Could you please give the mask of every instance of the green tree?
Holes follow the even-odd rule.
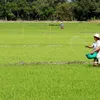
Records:
[[[69,2],[65,3],[64,3],[57,6],[55,13],[56,18],[59,20],[64,20],[69,21],[73,20],[73,15],[72,8],[73,10],[71,3],[67,3]]]
[[[78,0],[74,1],[74,12],[73,10],[75,18],[78,20],[86,20],[91,19],[98,16],[97,15],[97,14],[99,10],[96,9],[100,8],[100,6],[96,5],[99,3],[100,5],[100,1],[98,0]]]

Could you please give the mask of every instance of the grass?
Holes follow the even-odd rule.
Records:
[[[93,37],[94,33],[96,32],[100,32],[100,24],[96,23],[64,23],[65,29],[61,30],[57,22],[57,26],[52,26],[48,25],[51,23],[26,23],[20,22],[22,23],[0,23],[0,100],[99,100],[100,98],[99,93],[100,95],[100,82],[99,78],[100,74],[100,68],[98,67],[92,67],[92,65],[86,64],[69,64],[71,65],[65,64],[61,65],[43,64],[39,64],[35,65],[31,63],[34,62],[60,62],[81,61],[88,61],[90,60],[86,59],[85,54],[91,51],[91,50],[85,48],[85,44],[90,44],[94,42]],[[30,64],[28,65],[24,65],[23,62],[28,63],[30,63]]]
[[[7,63],[5,64],[20,62],[34,62],[41,61],[39,62],[48,61],[71,61],[88,61],[85,56],[86,53],[91,51],[87,49],[85,47],[86,44],[90,44],[94,42],[93,37],[93,36],[95,32],[99,32],[100,25],[97,23],[67,23],[63,25],[65,25],[65,29],[63,30],[61,30],[59,26],[49,26],[49,23],[0,23],[0,53],[1,57],[0,62],[1,65]]]
[[[84,65],[69,65],[71,66],[65,65],[46,65],[48,66],[40,65],[35,65],[31,66],[10,66],[0,67],[0,100],[67,100],[99,100],[100,98],[100,82],[99,78],[100,74],[100,69],[98,68],[91,67],[90,65],[82,66]]]

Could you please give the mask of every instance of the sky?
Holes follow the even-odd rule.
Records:
[[[67,0],[70,2],[72,0]]]

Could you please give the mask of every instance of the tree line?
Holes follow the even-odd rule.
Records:
[[[83,21],[96,19],[100,19],[100,0],[69,0],[71,1],[65,0],[0,0],[0,20],[55,20],[70,21],[74,20]]]

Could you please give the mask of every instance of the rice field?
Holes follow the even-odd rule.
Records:
[[[81,22],[77,23],[64,23],[64,29],[60,29],[59,23],[47,22],[49,23],[43,22],[35,22],[31,23],[25,22],[19,22],[21,23],[13,22],[14,23],[2,22],[4,23],[0,23],[0,100],[99,100],[100,98],[99,93],[100,95],[100,82],[99,78],[100,74],[100,68],[98,67],[94,67],[90,64],[82,63],[85,62],[92,62],[92,60],[88,60],[84,55],[92,50],[85,48],[85,45],[94,43],[93,36],[96,32],[100,32],[100,24],[98,23]]]
[[[97,22],[97,24],[93,23],[68,23],[64,24],[65,29],[63,30],[60,29],[59,23],[56,23],[59,25],[51,26],[50,27],[50,23],[24,23],[20,22],[22,23],[0,23],[0,56],[1,54],[0,64],[12,64],[20,62],[24,62],[28,63],[33,62],[57,62],[76,61],[87,61],[86,57],[84,55],[88,52],[90,52],[90,50],[86,49],[85,46],[86,44],[90,44],[94,42],[93,37],[93,35],[95,32],[99,32],[100,26]]]

